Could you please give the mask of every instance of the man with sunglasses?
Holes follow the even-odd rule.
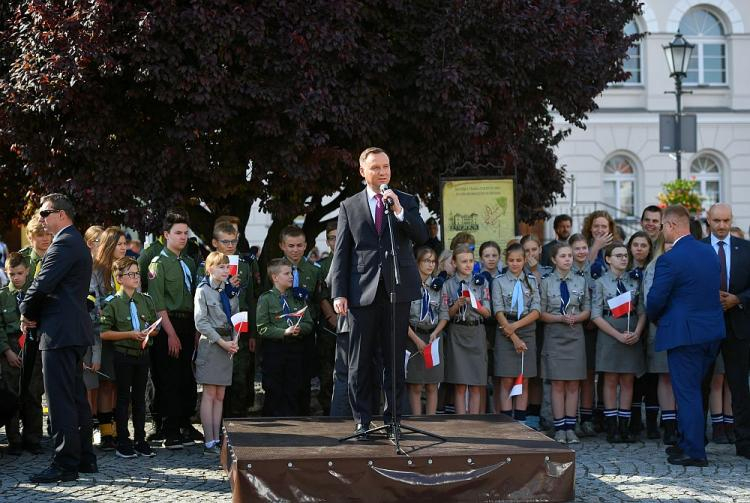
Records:
[[[93,331],[86,303],[92,271],[92,259],[83,237],[73,225],[75,211],[69,199],[61,194],[51,194],[42,198],[39,214],[44,228],[54,236],[52,243],[44,256],[40,270],[27,292],[20,306],[22,332],[35,327],[39,337],[39,349],[42,353],[42,362],[55,452],[51,466],[30,478],[31,483],[48,483],[77,480],[79,472],[93,473],[98,471],[92,444],[92,418],[84,387],[82,358],[87,348],[94,343]]]

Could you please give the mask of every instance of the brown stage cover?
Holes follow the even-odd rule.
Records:
[[[448,441],[442,443],[418,434],[405,433],[401,445],[408,455],[396,455],[393,443],[382,436],[367,442],[351,440],[342,443],[337,440],[351,434],[354,426],[351,420],[332,418],[269,418],[225,420],[225,437],[222,453],[222,462],[229,475],[234,501],[315,502],[374,502],[435,501],[440,502],[547,501],[570,501],[574,496],[575,453],[545,436],[504,416],[451,416],[404,418],[403,423],[446,437]]]

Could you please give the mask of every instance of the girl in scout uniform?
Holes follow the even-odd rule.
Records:
[[[196,329],[200,334],[195,361],[195,372],[196,382],[204,385],[200,408],[200,414],[204,432],[204,454],[220,455],[219,436],[223,407],[225,387],[231,385],[233,365],[232,358],[238,349],[231,317],[238,312],[239,300],[238,296],[229,297],[225,289],[229,273],[229,257],[219,252],[211,252],[205,260],[206,275],[197,288],[194,300],[194,318]]]
[[[579,443],[575,430],[579,393],[579,381],[586,378],[585,343],[583,324],[590,316],[590,298],[585,278],[572,273],[573,254],[570,245],[561,243],[551,248],[550,257],[555,266],[553,272],[542,280],[540,289],[541,305],[541,319],[545,324],[544,345],[542,349],[541,374],[543,378],[550,379],[552,387],[551,400],[555,431],[555,440],[562,443]]]
[[[603,373],[604,379],[603,393],[607,434],[607,440],[611,442],[633,442],[629,429],[634,377],[645,373],[645,360],[641,337],[646,321],[639,281],[630,277],[626,272],[629,256],[627,248],[623,243],[615,242],[604,247],[604,257],[608,270],[594,284],[591,318],[599,330],[597,339],[596,370]],[[630,315],[625,314],[615,317],[611,311],[608,301],[630,291],[631,301],[628,307]],[[618,384],[619,386],[619,411],[617,400]]]
[[[456,245],[453,251],[453,257],[456,268],[456,274],[444,283],[441,296],[440,320],[449,320],[445,348],[446,363],[445,374],[445,381],[454,384],[454,393],[456,414],[466,414],[465,396],[468,386],[469,394],[469,413],[477,415],[480,411],[480,390],[487,383],[487,356],[485,331],[483,325],[484,319],[490,316],[490,307],[489,287],[481,276],[472,279],[474,263],[474,253],[467,244]],[[471,292],[478,305],[472,306],[470,297],[462,293],[466,290]]]
[[[112,267],[114,276],[121,288],[114,294],[107,297],[100,319],[101,338],[113,346],[113,365],[118,374],[116,415],[117,435],[116,455],[125,458],[133,458],[138,455],[149,457],[154,455],[145,438],[145,396],[150,362],[148,346],[152,342],[147,331],[148,326],[156,321],[156,310],[150,297],[137,291],[140,286],[140,275],[137,261],[129,256],[117,260]],[[130,440],[128,428],[129,407],[132,407],[134,431],[134,442]],[[150,335],[157,335],[155,330]]]
[[[590,320],[584,323],[584,332],[586,351],[586,362],[587,374],[586,379],[581,381],[580,414],[580,423],[579,428],[576,432],[578,436],[595,436],[596,432],[593,422],[593,416],[595,381],[595,361],[597,328]],[[585,278],[590,299],[592,295],[593,283],[590,272],[590,263],[588,259],[589,251],[588,243],[584,235],[579,233],[571,236],[568,241],[573,251],[573,265],[571,269],[573,274]]]
[[[406,382],[408,386],[410,404],[413,415],[421,415],[422,411],[421,402],[421,393],[424,385],[426,397],[426,406],[425,411],[427,415],[436,414],[438,385],[443,381],[445,364],[439,364],[427,369],[421,352],[429,344],[438,339],[447,324],[447,320],[439,320],[440,292],[431,288],[433,273],[436,267],[437,257],[433,249],[426,246],[417,249],[416,254],[417,265],[422,281],[421,298],[411,302],[408,333],[407,350],[412,353],[407,365],[406,374]],[[437,343],[441,362],[444,361],[442,344]]]
[[[480,265],[481,265],[480,272],[484,277],[490,288],[490,298],[492,298],[492,283],[495,278],[499,276],[500,272],[499,268],[501,253],[499,244],[493,241],[486,241],[481,244],[479,249]],[[487,341],[488,367],[488,378],[493,375],[494,365],[494,356],[495,338],[498,325],[494,317],[491,316],[485,320],[485,329]],[[488,405],[487,400],[490,389],[483,389],[480,399],[480,410],[491,413],[499,409],[493,408],[492,400]],[[493,394],[497,394],[494,387],[492,387]]]
[[[663,444],[668,445],[676,445],[678,438],[676,430],[676,403],[672,388],[668,365],[667,352],[663,351],[655,352],[655,343],[657,328],[653,323],[649,323],[647,335],[646,348],[647,372],[659,375],[657,387],[659,407],[661,408],[661,421],[663,429]],[[645,304],[654,279],[656,260],[655,257],[645,268],[642,289],[643,293],[642,297]],[[656,250],[656,258],[670,249],[672,245],[661,240],[661,249]]]
[[[536,347],[536,321],[539,317],[540,303],[538,284],[535,277],[524,272],[525,258],[523,248],[520,244],[512,244],[505,251],[507,270],[493,280],[491,292],[493,312],[498,325],[494,349],[495,409],[520,421],[525,421],[528,395],[528,378],[537,376]],[[523,393],[515,398],[515,407],[509,394],[516,378],[523,372]],[[532,355],[521,368],[521,353]]]

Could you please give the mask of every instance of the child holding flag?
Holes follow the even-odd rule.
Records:
[[[561,443],[580,443],[575,431],[579,392],[579,381],[586,378],[585,342],[582,324],[590,317],[590,298],[585,278],[572,273],[573,254],[570,245],[560,242],[550,249],[550,257],[555,266],[553,272],[542,280],[540,289],[541,305],[541,320],[545,323],[541,365],[542,378],[550,379],[552,387],[551,400],[555,432],[554,439]]]
[[[541,308],[538,285],[535,276],[524,272],[525,257],[523,246],[517,243],[510,245],[505,252],[507,271],[494,279],[492,287],[492,307],[499,326],[495,340],[494,357],[495,395],[495,410],[521,421],[525,421],[528,396],[528,378],[537,376],[536,353],[536,321],[539,317]],[[515,401],[515,413],[511,391],[518,376],[521,376],[521,390]],[[528,351],[530,357],[524,361],[524,367],[521,366],[522,354]]]
[[[641,338],[646,322],[645,311],[641,300],[639,279],[634,279],[626,272],[629,256],[627,247],[623,243],[615,242],[604,247],[604,259],[607,264],[607,270],[594,283],[591,318],[599,329],[596,352],[596,371],[604,373],[604,382],[603,393],[607,434],[607,440],[612,443],[633,442],[629,432],[634,377],[645,372],[645,356]],[[617,388],[619,384],[619,411],[617,405]]]
[[[483,325],[484,319],[490,316],[490,307],[489,286],[482,275],[471,277],[474,266],[474,253],[468,245],[462,244],[453,248],[453,260],[456,266],[456,274],[444,283],[441,295],[441,305],[439,319],[449,321],[445,347],[446,366],[445,371],[445,381],[454,384],[455,406],[457,414],[467,414],[466,397],[467,386],[469,391],[469,403],[468,412],[472,414],[480,414],[480,391],[487,381],[487,362],[486,337]]]
[[[426,396],[426,406],[425,411],[427,415],[436,414],[438,385],[442,382],[444,375],[443,353],[440,343],[439,336],[447,324],[447,320],[439,320],[440,291],[432,288],[433,278],[432,274],[436,268],[437,256],[434,250],[426,245],[417,249],[416,254],[417,263],[422,282],[421,299],[412,301],[409,320],[407,350],[412,353],[407,365],[406,376],[412,415],[422,415],[421,394],[424,385]]]
[[[283,258],[270,260],[266,269],[274,288],[262,294],[258,302],[257,317],[258,334],[263,339],[262,352],[263,358],[262,379],[265,396],[263,416],[301,416],[310,404],[307,397],[305,380],[309,380],[305,371],[304,358],[313,358],[314,354],[305,352],[304,336],[311,334],[313,329],[313,322],[304,300],[292,294],[294,279],[291,262]]]
[[[204,454],[217,456],[220,452],[219,433],[222,415],[225,387],[232,384],[232,356],[239,350],[232,323],[232,315],[237,313],[239,301],[237,296],[229,297],[225,287],[229,272],[229,257],[220,252],[211,252],[206,259],[205,266],[207,274],[197,287],[194,302],[194,317],[196,328],[200,334],[195,361],[195,372],[196,382],[203,385],[200,414],[204,432]]]

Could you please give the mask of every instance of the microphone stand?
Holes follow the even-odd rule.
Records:
[[[401,283],[401,279],[396,250],[394,231],[394,215],[391,207],[392,203],[384,198],[385,214],[387,218],[390,241],[390,248],[394,285],[393,290],[389,295],[391,314],[390,334],[391,346],[391,394],[393,402],[390,406],[392,410],[390,423],[370,429],[365,432],[355,434],[338,440],[343,441],[368,435],[377,432],[390,430],[396,453],[400,455],[408,455],[399,445],[403,430],[412,433],[416,433],[431,437],[442,442],[446,441],[445,437],[411,426],[401,424],[397,411],[399,406],[396,391],[396,292]]]

